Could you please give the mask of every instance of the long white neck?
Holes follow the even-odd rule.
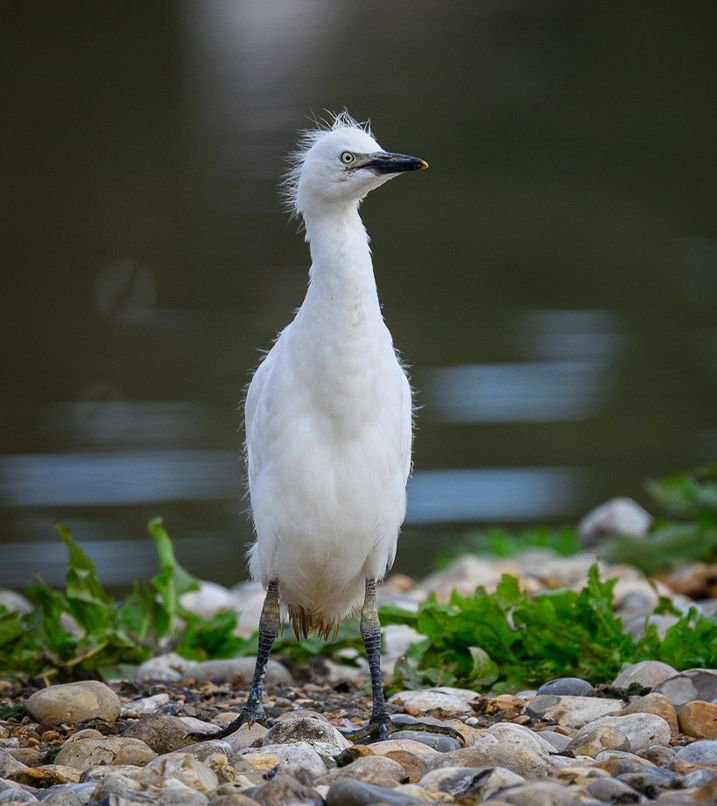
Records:
[[[317,217],[305,215],[306,239],[309,243],[312,259],[309,288],[302,309],[314,316],[320,316],[326,324],[328,332],[357,336],[376,319],[382,321],[369,245],[369,238],[358,212],[357,205],[335,206],[329,212],[325,207]],[[329,322],[334,326],[329,331]]]

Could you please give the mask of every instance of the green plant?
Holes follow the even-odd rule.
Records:
[[[597,566],[590,570],[587,586],[581,591],[563,590],[540,593],[530,599],[514,577],[505,574],[493,595],[480,588],[470,597],[453,592],[448,605],[439,604],[433,595],[413,614],[388,605],[381,609],[382,623],[407,624],[425,637],[411,646],[406,657],[397,664],[395,686],[417,688],[429,685],[456,685],[477,688],[492,686],[493,692],[512,691],[532,686],[558,676],[580,676],[595,684],[611,682],[623,665],[650,658],[664,661],[680,669],[696,666],[713,667],[717,656],[717,619],[700,616],[695,609],[680,618],[661,640],[654,625],[648,626],[645,637],[636,642],[623,631],[621,618],[614,616],[612,604],[615,580],[600,581]],[[657,612],[674,612],[668,600],[662,599]]]
[[[152,520],[148,527],[155,544],[160,568],[149,584],[137,584],[122,603],[115,602],[99,583],[92,561],[73,540],[68,530],[60,523],[56,528],[69,553],[65,592],[52,589],[37,575],[36,584],[26,591],[37,607],[31,613],[21,614],[0,607],[0,674],[8,676],[40,676],[48,680],[65,680],[88,676],[112,677],[121,675],[148,658],[162,642],[175,641],[178,651],[190,658],[225,657],[255,651],[254,642],[232,635],[237,620],[234,613],[223,613],[207,621],[185,611],[180,604],[181,594],[198,588],[198,581],[177,562],[170,539],[159,518]]]

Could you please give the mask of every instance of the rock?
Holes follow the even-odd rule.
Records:
[[[653,519],[649,513],[632,499],[625,497],[617,497],[609,500],[589,511],[579,522],[577,528],[580,544],[584,549],[596,546],[607,538],[623,536],[640,538],[644,536],[647,532]]]
[[[138,699],[126,704],[122,706],[121,713],[123,717],[130,717],[137,718],[154,713],[170,703],[170,696],[166,693],[160,693],[155,695]]]
[[[248,657],[239,657],[228,659],[203,661],[192,664],[186,668],[183,676],[184,680],[194,680],[200,682],[211,682],[216,684],[231,683],[238,685],[249,685],[252,679],[256,662],[256,658]],[[291,686],[294,682],[292,675],[282,664],[270,659],[267,664],[265,681],[267,688]]]
[[[408,782],[408,777],[402,765],[396,761],[386,756],[378,756],[370,755],[359,758],[347,765],[331,771],[320,779],[319,783],[329,785],[338,778],[347,777],[353,778],[370,784],[395,786],[403,782]]]
[[[236,731],[221,739],[230,745],[234,752],[238,752],[251,747],[259,741],[264,740],[268,733],[268,728],[255,723],[252,725],[243,725]],[[217,725],[210,725],[212,733],[217,730]]]
[[[245,796],[239,792],[232,792],[234,793],[217,794],[210,800],[208,806],[258,806],[257,801]]]
[[[653,714],[643,713],[636,713],[622,716],[608,716],[600,718],[590,725],[594,728],[601,728],[605,727],[614,728],[626,735],[630,744],[629,752],[636,753],[653,745],[669,745],[672,733],[669,724],[662,718]]]
[[[243,792],[244,795],[253,799],[263,806],[279,806],[303,804],[310,806],[324,806],[324,799],[314,790],[307,787],[287,775],[277,775],[260,787],[248,789]]]
[[[619,775],[618,779],[627,784],[648,798],[653,799],[657,799],[662,792],[673,787],[677,779],[676,773],[654,767],[651,768],[623,774]]]
[[[159,804],[166,806],[173,804],[177,806],[207,806],[208,799],[205,794],[193,790],[178,781],[171,779],[167,779],[162,787],[147,784],[122,774],[110,774],[99,782],[91,796],[92,803],[110,806],[138,806],[146,804]]]
[[[717,765],[717,741],[713,740],[698,740],[688,745],[678,748],[675,754],[675,760],[687,761],[693,764],[702,765]]]
[[[380,755],[385,755],[392,752],[404,752],[418,756],[431,755],[435,755],[437,751],[420,742],[402,737],[398,739],[398,734],[394,734],[393,738],[383,741],[375,742],[370,745],[370,750],[373,754]],[[353,747],[362,747],[360,744]]]
[[[81,772],[77,769],[59,764],[52,764],[31,768],[27,768],[10,773],[5,777],[9,780],[27,786],[43,789],[59,784],[76,783],[80,781]]]
[[[429,792],[442,792],[454,798],[461,798],[468,795],[485,800],[501,789],[523,783],[526,779],[507,769],[500,767],[483,767],[479,768],[459,767],[444,767],[426,773],[420,781],[420,785]]]
[[[447,752],[458,749],[462,746],[460,742],[452,737],[434,733],[405,729],[390,735],[396,740],[399,741],[403,740],[418,743],[424,746],[424,749],[432,749],[438,752]]]
[[[211,769],[190,753],[169,753],[150,761],[136,777],[136,780],[154,784],[159,787],[163,786],[165,779],[173,779],[180,782],[191,789],[205,794],[216,789],[219,783],[217,776]]]
[[[635,684],[648,688],[652,688],[678,673],[672,666],[662,662],[649,660],[639,662],[628,666],[617,676],[613,682],[614,687],[620,689],[626,689]]]
[[[589,782],[586,787],[589,794],[598,801],[616,804],[622,804],[639,803],[643,801],[641,794],[636,790],[627,784],[619,780],[609,777],[602,777]]]
[[[214,582],[205,580],[199,580],[199,589],[186,592],[180,596],[180,604],[187,611],[207,619],[211,618],[219,613],[234,610],[238,604],[238,599],[234,592]]]
[[[650,713],[665,719],[674,734],[678,731],[678,722],[675,709],[671,702],[666,696],[656,693],[650,693],[633,701],[616,715],[620,716],[638,713]]]
[[[615,614],[622,617],[624,624],[636,619],[643,619],[647,616],[651,615],[659,603],[659,595],[651,581],[643,577],[637,578],[630,577],[618,579],[613,592],[613,607]]]
[[[123,738],[133,738],[141,740],[159,755],[179,750],[189,743],[187,736],[189,730],[183,721],[178,717],[167,715],[146,716],[132,725],[123,734]]]
[[[679,727],[682,733],[694,738],[713,740],[717,739],[717,704],[696,700],[684,705],[679,714]]]
[[[56,757],[55,762],[82,771],[86,771],[101,764],[108,765],[121,765],[144,766],[158,755],[142,741],[138,739],[115,736],[107,736],[99,738],[84,738],[65,743]]]
[[[539,695],[528,701],[525,707],[525,713],[535,720],[555,722],[565,727],[578,729],[600,717],[620,711],[625,704],[619,700],[595,697]]]
[[[663,694],[668,697],[675,707],[678,713],[686,703],[696,700],[708,702],[717,702],[717,670],[703,669],[691,669],[674,675],[655,686],[652,692]]]
[[[514,744],[529,748],[544,756],[555,752],[554,748],[547,740],[527,727],[522,725],[508,722],[500,722],[493,725],[487,729],[487,733],[496,738],[501,745],[505,746],[509,744]]]
[[[540,686],[536,693],[538,695],[553,695],[586,696],[592,691],[593,687],[589,682],[580,678],[570,677],[564,677],[551,680]]]
[[[14,590],[3,588],[0,591],[0,607],[5,607],[8,611],[23,614],[32,612],[35,608],[32,602],[22,594]]]
[[[330,785],[326,798],[326,806],[372,806],[376,804],[385,804],[389,806],[408,806],[408,804],[421,804],[425,805],[425,801],[420,799],[389,788],[370,784],[350,778],[338,778]]]
[[[580,756],[588,756],[593,758],[606,749],[627,751],[631,750],[630,742],[626,734],[617,728],[607,725],[588,724],[582,728],[574,738],[568,744],[565,749],[565,755]]]
[[[633,640],[637,641],[646,635],[646,626],[650,626],[655,627],[656,633],[660,639],[664,639],[668,629],[675,625],[679,620],[679,616],[668,614],[662,615],[649,615],[646,619],[643,614],[629,621],[624,619],[625,625],[624,632],[628,634]]]
[[[135,673],[134,680],[138,683],[154,682],[177,683],[183,680],[186,670],[192,666],[193,662],[186,659],[175,653],[167,653],[150,659],[139,665]]]
[[[92,719],[101,719],[107,722],[114,722],[120,714],[121,706],[119,698],[110,687],[98,681],[82,681],[75,683],[54,685],[34,693],[27,701],[27,708],[32,717],[39,722],[54,725],[65,723],[77,723]]]
[[[426,764],[418,755],[404,750],[391,750],[382,754],[391,759],[399,763],[403,768],[407,779],[409,783],[415,783],[420,780],[423,775],[426,771]]]
[[[527,779],[547,777],[551,773],[552,769],[546,755],[542,755],[530,747],[513,744],[504,745],[498,741],[480,746],[475,745],[445,754],[439,754],[437,762],[431,757],[430,766],[457,766],[470,767],[501,766]]]
[[[576,793],[573,787],[569,788],[553,782],[530,781],[500,792],[500,801],[517,806],[573,806],[576,802],[575,797]]]
[[[546,741],[559,753],[563,753],[571,740],[571,736],[549,728],[537,731],[537,735],[539,735]]]
[[[277,774],[287,775],[307,786],[312,786],[327,774],[327,765],[316,751],[309,747],[288,745],[280,756],[278,764],[275,769]]]
[[[403,691],[394,694],[389,698],[388,703],[403,707],[408,714],[415,716],[431,713],[441,718],[469,714],[473,714],[473,709],[466,699],[458,695],[432,689],[427,690]]]
[[[337,729],[330,725],[317,719],[307,718],[297,718],[278,722],[270,728],[264,740],[264,745],[275,744],[304,743],[313,746],[320,752],[330,755],[336,755],[351,744]]]
[[[38,801],[34,794],[19,787],[17,790],[6,790],[0,793],[0,803],[10,803],[14,804],[27,803],[37,803]]]
[[[0,749],[0,778],[6,778],[9,774],[25,769],[29,766],[17,760],[5,749]]]

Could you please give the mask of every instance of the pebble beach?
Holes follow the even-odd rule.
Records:
[[[244,702],[253,668],[253,658],[192,663],[168,652],[140,666],[131,680],[78,682],[39,689],[18,689],[12,681],[0,681],[0,803],[130,806],[149,803],[224,806],[299,804],[362,806],[366,804],[482,803],[547,806],[616,803],[717,803],[717,671],[706,669],[677,670],[659,661],[646,661],[624,668],[611,684],[595,688],[582,678],[547,680],[535,690],[497,696],[451,687],[393,693],[388,703],[399,729],[385,741],[353,746],[340,732],[361,725],[371,712],[364,667],[351,670],[330,661],[299,677],[275,659],[268,668],[266,705],[273,727],[246,726],[222,740],[192,740],[189,733],[210,733],[235,718]],[[381,589],[381,600],[414,608],[431,590],[445,599],[453,588],[469,593],[478,585],[494,588],[503,573],[515,574],[528,591],[582,586],[595,556],[587,553],[568,558],[533,552],[508,561],[464,557],[418,584],[401,576],[390,577]],[[639,632],[661,595],[669,595],[678,610],[696,606],[709,613],[712,602],[703,591],[714,569],[697,564],[663,580],[648,580],[631,566],[600,567],[603,578],[616,577],[615,606],[627,631]],[[229,606],[240,609],[245,630],[253,630],[263,594],[247,582],[230,592],[208,584],[190,603],[198,613]],[[386,675],[414,637],[406,627],[387,627],[384,632]],[[448,725],[462,734],[463,744],[452,737],[410,730],[416,719]]]

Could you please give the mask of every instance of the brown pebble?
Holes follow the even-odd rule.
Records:
[[[713,740],[717,738],[717,704],[698,700],[686,703],[681,710],[678,717],[680,730],[685,734],[696,739],[702,739]]]
[[[714,804],[717,800],[717,776],[714,776],[692,793],[692,798],[697,802],[704,802]]]
[[[615,715],[619,716],[640,713],[650,713],[661,717],[667,721],[673,734],[677,733],[679,729],[677,715],[674,706],[667,696],[659,693],[650,693],[646,695],[638,698]]]
[[[60,733],[54,730],[50,730],[43,732],[41,738],[43,742],[50,742],[60,737]]]
[[[48,788],[55,785],[71,783],[79,783],[82,776],[82,771],[67,766],[59,765],[46,765],[38,767],[29,768],[5,775],[7,779],[20,784],[32,786],[38,788]]]
[[[408,778],[409,783],[417,783],[426,771],[426,765],[419,757],[412,753],[402,750],[393,750],[386,753],[386,757],[398,762],[404,769]]]

